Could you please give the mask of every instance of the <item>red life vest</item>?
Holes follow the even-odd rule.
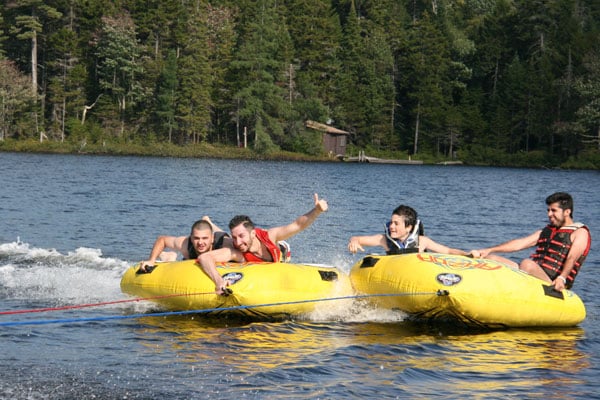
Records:
[[[268,235],[268,231],[259,228],[255,228],[256,237],[261,243],[265,245],[271,256],[272,260],[267,260],[260,258],[251,252],[247,252],[243,253],[244,257],[247,262],[279,262],[281,259],[281,251],[279,247],[271,241]]]
[[[578,229],[581,228],[588,230],[588,241],[586,249],[580,258],[575,261],[574,265],[569,274],[565,286],[567,288],[571,288],[574,282],[575,278],[589,251],[591,244],[591,236],[587,227],[582,224],[579,223],[559,228],[549,225],[542,230],[538,239],[536,251],[531,257],[546,273],[550,279],[554,280],[562,272],[565,261],[572,245],[571,234]]]

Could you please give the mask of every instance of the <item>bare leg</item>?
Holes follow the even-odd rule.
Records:
[[[486,257],[486,259],[497,261],[506,264],[511,267],[516,269],[520,266],[515,262],[507,258],[493,254],[491,254]]]
[[[543,280],[551,283],[552,281],[540,266],[536,263],[530,259],[524,259],[519,266],[520,269],[530,274],[531,275]]]

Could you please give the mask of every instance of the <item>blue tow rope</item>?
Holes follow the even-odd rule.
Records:
[[[448,294],[439,292],[434,292],[394,294],[358,295],[308,300],[304,300],[275,303],[269,303],[254,305],[246,305],[218,308],[178,311],[151,313],[124,315],[118,315],[99,317],[77,318],[71,318],[44,320],[12,321],[4,322],[0,322],[0,326],[14,326],[37,325],[42,325],[62,323],[72,323],[93,322],[130,319],[161,316],[182,315],[208,313],[218,311],[229,311],[249,309],[261,307],[267,307],[294,304],[352,299],[359,299],[371,297],[394,297],[412,295],[446,295]]]

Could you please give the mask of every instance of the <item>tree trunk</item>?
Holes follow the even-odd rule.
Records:
[[[65,126],[66,106],[66,99],[67,98],[63,97],[62,109],[61,122],[61,142],[64,142],[65,136]]]
[[[85,105],[83,110],[81,124],[83,125],[85,122],[87,111],[91,110],[94,107],[98,100],[102,95],[101,93],[96,99],[93,104],[89,106]]]
[[[237,100],[236,120],[236,132],[237,146],[240,147],[241,147],[240,135],[240,130],[239,111],[239,97]]]
[[[394,143],[395,123],[395,119],[396,97],[396,91],[395,89],[392,98],[392,103],[390,121],[390,143]],[[395,88],[396,88],[397,72],[397,66],[395,61],[393,64],[392,79],[392,80],[394,87]]]
[[[492,94],[492,98],[495,98],[496,96],[496,92],[498,79],[499,69],[499,61],[497,58],[496,63],[493,78],[493,85]]]
[[[32,47],[31,52],[32,86],[32,92],[35,99],[37,96],[38,81],[37,76],[37,35],[35,29],[32,32]]]
[[[34,102],[37,107],[37,91],[38,87],[37,70],[37,33],[33,29],[32,34],[31,64],[32,72],[32,91]],[[43,132],[40,132],[37,111],[34,111],[35,115],[35,124],[36,132],[40,134],[40,142],[42,142],[42,136]]]
[[[159,58],[159,36],[157,33],[155,36],[155,50],[154,48],[155,54],[155,60]]]
[[[449,152],[449,156],[452,160],[453,158],[453,143],[454,135],[452,129],[450,129],[450,137]]]
[[[420,115],[420,101],[417,106],[417,114],[415,126],[414,145],[413,154],[415,155],[417,154],[418,146],[419,131]]]

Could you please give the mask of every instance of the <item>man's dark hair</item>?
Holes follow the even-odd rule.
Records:
[[[408,206],[404,205],[401,205],[394,209],[393,213],[394,215],[403,216],[405,222],[405,226],[412,226],[414,227],[417,221],[417,212],[412,208]]]
[[[202,219],[197,221],[192,225],[191,232],[192,232],[195,230],[210,229],[211,232],[213,232],[213,228],[211,224],[210,223]]]
[[[230,230],[237,226],[241,224],[243,224],[246,229],[251,230],[255,228],[254,224],[248,216],[244,215],[237,215],[230,220],[229,224],[229,228]]]
[[[546,198],[546,205],[550,205],[554,203],[558,203],[560,208],[563,210],[567,210],[567,209],[571,210],[571,217],[573,217],[573,199],[571,195],[565,192],[556,192]]]

